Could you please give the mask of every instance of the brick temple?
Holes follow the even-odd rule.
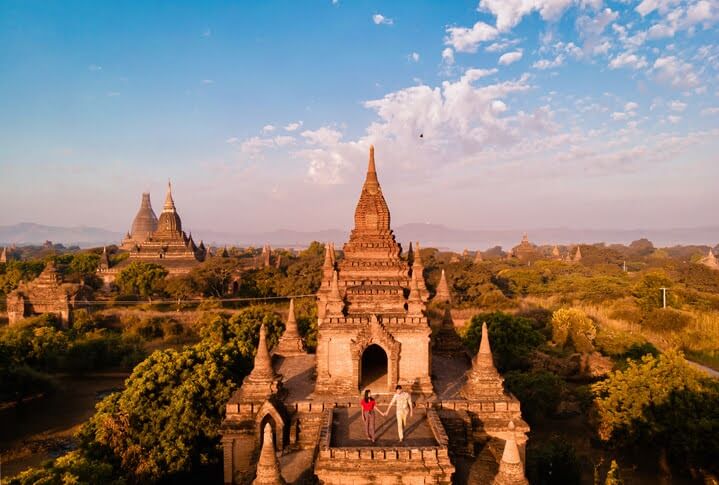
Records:
[[[271,354],[262,326],[254,368],[226,404],[226,415],[221,427],[224,462],[224,483],[304,483],[316,479],[325,484],[435,484],[468,483],[525,484],[524,452],[529,428],[522,418],[519,400],[504,390],[503,380],[494,365],[486,325],[483,329],[480,350],[473,359],[451,342],[447,343],[448,333],[452,332],[449,285],[440,296],[446,311],[439,325],[444,340],[434,343],[426,305],[428,298],[419,248],[404,255],[391,230],[389,209],[381,190],[375,165],[374,148],[370,148],[368,169],[356,209],[354,228],[340,255],[327,243],[322,284],[317,296],[318,342],[316,355],[307,354],[301,341],[291,303],[285,334]],[[364,437],[359,408],[360,393],[370,387],[382,410],[386,407],[396,384],[411,392],[415,404],[414,415],[409,421],[403,443],[398,440],[394,410],[377,420],[377,442],[372,444]]]
[[[208,253],[203,242],[196,246],[191,234],[189,236],[183,231],[181,219],[177,211],[173,197],[171,185],[169,181],[163,209],[158,220],[153,211],[148,193],[143,194],[140,208],[133,221],[131,229],[122,242],[121,248],[129,252],[129,258],[112,267],[108,265],[99,268],[98,275],[106,284],[111,283],[122,269],[131,263],[137,261],[153,263],[161,265],[167,269],[170,275],[185,274],[204,260]]]
[[[57,270],[54,264],[51,260],[46,265],[43,271],[36,279],[28,282],[21,282],[18,287],[7,295],[7,311],[9,324],[12,325],[26,317],[47,313],[56,315],[63,326],[69,326],[72,322],[72,310],[82,307],[90,290],[82,284],[64,282],[61,274]]]

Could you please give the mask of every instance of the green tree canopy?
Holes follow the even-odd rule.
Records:
[[[487,323],[493,355],[497,366],[500,371],[515,369],[526,368],[528,364],[527,360],[532,350],[545,342],[544,336],[532,327],[533,321],[527,318],[514,316],[503,312],[496,312],[492,313],[475,315],[471,320],[463,337],[465,343],[473,353],[477,351],[481,338],[481,329],[483,321]]]
[[[161,291],[165,277],[167,276],[168,272],[164,267],[154,263],[132,262],[119,273],[115,281],[115,285],[120,289],[121,293],[129,295],[137,295],[144,298],[149,298],[157,294]]]

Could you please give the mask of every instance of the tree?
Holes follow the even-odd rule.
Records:
[[[161,290],[164,280],[169,272],[163,267],[154,263],[132,262],[118,274],[115,283],[123,294],[134,295],[149,299]]]
[[[134,369],[123,391],[109,396],[98,405],[96,413],[83,428],[80,434],[83,452],[91,456],[101,456],[109,463],[117,462],[130,481],[138,483],[152,482],[161,479],[172,482],[173,478],[195,471],[206,465],[216,463],[221,459],[219,448],[219,430],[225,404],[244,376],[250,371],[258,339],[259,327],[263,322],[268,325],[268,338],[270,342],[277,341],[283,327],[280,318],[269,309],[261,307],[251,307],[236,314],[230,319],[217,315],[209,315],[198,323],[203,341],[181,351],[171,350],[156,351]]]
[[[228,289],[234,277],[240,273],[240,262],[234,258],[211,258],[192,270],[189,275],[195,290],[205,296],[213,296],[219,298],[223,297],[228,291]]]
[[[10,479],[8,485],[63,485],[67,484],[82,485],[106,484],[111,485],[124,485],[126,481],[115,476],[114,470],[111,464],[92,459],[77,451],[72,451],[64,455],[48,462],[41,467],[29,469]]]
[[[530,423],[534,423],[540,418],[552,415],[560,402],[564,386],[563,380],[555,374],[544,371],[526,373],[519,371],[511,371],[505,374],[505,382],[508,389],[522,401],[523,414]]]
[[[592,386],[597,414],[598,434],[601,439],[617,446],[625,446],[640,443],[646,446],[660,447],[660,451],[672,459],[686,465],[702,466],[717,470],[716,458],[719,454],[719,383],[707,377],[689,365],[680,352],[669,352],[658,357],[647,354],[639,361],[629,361],[626,369],[612,373],[608,378]]]
[[[17,288],[21,281],[30,281],[36,278],[41,273],[45,266],[44,262],[38,260],[28,261],[21,261],[13,260],[4,265],[0,266],[0,292],[7,294]]]
[[[667,306],[674,307],[678,306],[678,302],[677,295],[671,290],[673,286],[673,282],[663,271],[658,270],[644,274],[633,290],[633,294],[636,299],[638,304],[643,310],[647,311],[663,307],[663,294],[661,288],[667,288]]]
[[[552,328],[552,340],[561,347],[564,347],[570,339],[576,351],[583,353],[590,353],[593,349],[593,343],[596,336],[596,328],[590,318],[581,310],[574,308],[560,309],[554,312],[551,322]]]
[[[483,322],[487,322],[492,351],[499,371],[526,368],[528,364],[527,360],[531,352],[545,341],[544,336],[532,327],[532,320],[499,312],[475,315],[471,320],[463,337],[465,343],[473,353],[477,351],[481,338],[481,327]]]
[[[181,275],[166,279],[164,286],[164,291],[174,299],[178,301],[178,305],[182,301],[190,298],[197,293],[194,282],[190,276],[186,275]]]

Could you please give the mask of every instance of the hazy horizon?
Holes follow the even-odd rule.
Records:
[[[696,1],[670,3],[549,0],[524,2],[358,3],[330,0],[309,5],[300,3],[238,5],[220,0],[191,5],[120,3],[9,1],[0,5],[0,63],[4,74],[0,86],[0,226],[25,221],[48,225],[101,227],[123,232],[129,229],[143,192],[150,190],[155,211],[160,211],[168,178],[172,180],[178,211],[187,230],[265,232],[280,229],[314,231],[350,227],[367,162],[367,147],[374,142],[380,182],[396,225],[423,222],[468,229],[601,228],[611,229],[705,227],[716,224],[719,131],[719,50],[715,38],[719,8]]]

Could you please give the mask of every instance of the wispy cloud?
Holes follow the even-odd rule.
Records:
[[[300,119],[300,121],[290,123],[284,127],[285,130],[290,132],[295,131],[303,125],[303,123]]]
[[[372,16],[372,21],[377,25],[393,25],[394,22],[393,19],[385,17],[384,15],[377,13]]]
[[[416,52],[412,52],[409,56],[408,54],[408,59],[413,62],[419,62],[420,58],[420,54]]]
[[[95,64],[91,64],[88,66],[88,70],[94,72],[100,71],[102,70],[102,66]]]

